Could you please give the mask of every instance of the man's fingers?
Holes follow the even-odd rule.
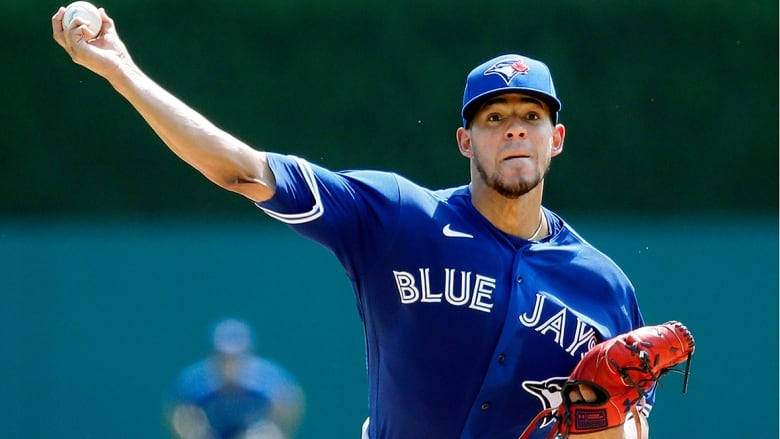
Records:
[[[87,42],[96,38],[98,36],[89,29],[88,23],[81,18],[75,17],[72,22],[70,28],[64,31],[64,39],[66,43],[66,48],[74,59],[79,51],[93,50]]]
[[[76,16],[68,29],[63,29],[62,24],[66,9],[61,7],[52,18],[52,29],[54,39],[68,54],[73,62],[84,67],[104,77],[107,72],[115,71],[119,62],[129,62],[130,58],[123,44],[116,33],[113,20],[108,16],[103,8],[98,9],[101,20],[101,30],[96,33],[89,28],[89,24],[86,19]]]
[[[568,399],[571,403],[582,402],[588,402],[586,403],[594,402],[598,399],[598,395],[591,385],[584,384],[580,383],[576,387],[569,390],[567,395]]]
[[[116,32],[115,24],[112,18],[110,18],[102,7],[97,10],[99,11],[102,23],[102,31],[107,33],[108,32]]]
[[[64,7],[60,7],[56,13],[52,17],[52,26],[53,38],[58,44],[64,48],[66,48],[63,29],[62,26],[62,20],[64,15],[65,9]]]
[[[594,389],[590,386],[585,384],[579,384],[578,386],[580,395],[585,402],[593,402],[597,400],[597,394]]]
[[[79,36],[81,40],[82,39],[87,41],[96,38],[97,34],[93,33],[89,27],[89,23],[81,18],[77,17],[72,21],[71,28],[76,30],[75,34]],[[70,29],[66,31],[70,33]],[[71,38],[73,35],[71,33]]]

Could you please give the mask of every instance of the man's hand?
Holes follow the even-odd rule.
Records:
[[[97,74],[107,79],[123,65],[132,65],[132,60],[125,46],[119,38],[113,21],[105,12],[104,8],[99,8],[102,24],[102,29],[98,35],[93,34],[89,29],[84,21],[77,17],[70,29],[63,30],[62,21],[65,11],[65,7],[60,7],[52,18],[52,28],[54,40],[65,49],[75,63],[83,66]]]
[[[572,403],[579,402],[595,402],[597,399],[597,394],[593,387],[587,384],[579,383],[568,391],[568,395],[566,395]]]

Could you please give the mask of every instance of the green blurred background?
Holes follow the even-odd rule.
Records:
[[[432,188],[460,184],[468,178],[466,161],[457,153],[454,137],[465,75],[474,65],[503,52],[520,52],[546,61],[553,71],[568,132],[565,153],[553,162],[545,202],[621,265],[634,282],[647,322],[681,319],[694,330],[698,344],[689,394],[680,396],[678,376],[667,379],[651,419],[655,438],[778,437],[778,2],[768,1],[573,1],[481,4],[473,2],[231,1],[111,0],[99,3],[113,17],[135,60],[150,76],[224,128],[257,148],[293,153],[334,169],[367,168],[394,170]],[[207,354],[206,329],[217,317],[239,316],[256,325],[261,353],[286,365],[303,382],[308,404],[300,438],[357,438],[367,407],[362,331],[346,277],[329,252],[272,222],[245,200],[213,186],[168,151],[134,111],[106,82],[73,63],[50,38],[50,18],[59,3],[1,0],[4,92],[0,157],[0,326],[0,438],[167,438],[161,411],[162,394],[179,369]]]

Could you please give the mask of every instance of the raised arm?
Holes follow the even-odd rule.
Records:
[[[71,57],[74,62],[85,67],[104,78],[136,109],[168,147],[179,157],[202,173],[207,178],[219,186],[242,195],[254,201],[263,201],[272,197],[275,189],[275,182],[264,152],[257,151],[216,126],[151,80],[136,66],[118,35],[113,21],[101,7],[102,28],[99,35],[92,34],[83,21],[76,17],[70,30],[63,30],[62,21],[65,9],[61,6],[52,19],[53,38]]]

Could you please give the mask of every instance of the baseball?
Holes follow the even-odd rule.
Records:
[[[96,35],[99,33],[102,26],[102,21],[98,9],[91,3],[84,1],[77,1],[68,5],[65,11],[62,22],[63,30],[68,30],[72,27],[74,19],[79,18],[85,23],[90,31],[91,32]]]

